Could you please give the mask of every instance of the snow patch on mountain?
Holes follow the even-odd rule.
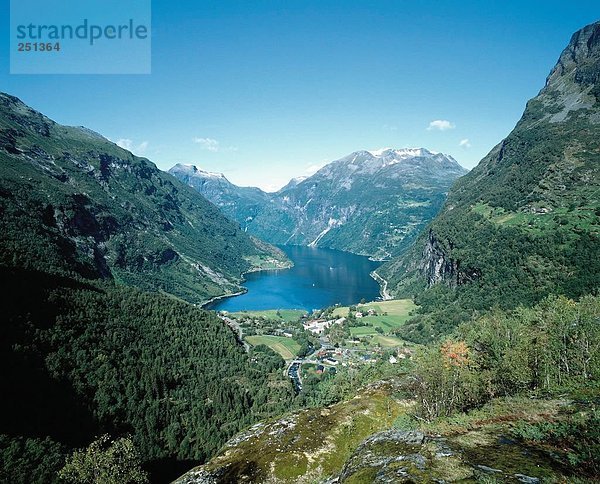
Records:
[[[224,174],[216,172],[211,172],[203,170],[192,164],[185,164],[179,163],[174,166],[169,172],[175,172],[185,173],[191,176],[202,178],[224,179],[227,180]]]
[[[335,218],[329,218],[328,225],[313,241],[308,244],[309,247],[316,247],[320,240],[333,228],[342,224],[342,221],[334,219]]]

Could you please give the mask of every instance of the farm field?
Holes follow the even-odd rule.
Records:
[[[358,337],[362,336],[375,335],[378,333],[377,332],[373,326],[360,326],[356,327],[351,327],[350,329],[350,333],[352,336],[356,336]]]
[[[254,336],[250,336],[246,337],[246,341],[253,346],[263,344],[269,347],[274,351],[278,353],[286,360],[291,360],[295,358],[300,349],[300,345],[296,341],[291,338],[279,336],[267,335],[258,335]]]
[[[393,333],[398,328],[402,326],[410,317],[412,312],[417,306],[409,299],[399,299],[401,300],[381,301],[357,305],[357,309],[363,313],[374,310],[378,315],[364,316],[360,321],[366,326],[357,326],[349,328],[351,335],[357,337],[373,335],[378,335],[376,328],[380,328],[385,334]],[[339,307],[334,310],[333,314],[337,317],[347,316],[349,311],[349,307]],[[386,346],[383,342],[381,346]]]
[[[390,348],[407,345],[405,341],[397,337],[380,335],[374,335],[371,341],[371,344],[374,345],[378,343],[384,348]]]
[[[361,338],[361,341],[351,341],[349,342],[351,346],[357,349],[362,348],[369,350],[379,346],[384,349],[396,348],[399,347],[412,346],[411,344],[397,337],[374,333],[372,334],[356,334],[355,337]]]
[[[417,307],[411,299],[396,299],[398,300],[380,301],[376,301],[363,304],[359,304],[355,307],[362,312],[366,312],[370,309],[374,310],[378,313],[386,312],[390,316],[399,316],[408,319],[409,313]],[[349,307],[345,306],[343,307],[339,307],[334,310],[333,315],[340,317],[348,315]]]

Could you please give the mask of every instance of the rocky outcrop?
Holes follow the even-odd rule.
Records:
[[[541,482],[546,478],[550,481],[557,477],[555,465],[547,456],[507,439],[501,434],[489,434],[476,431],[457,436],[430,436],[418,431],[387,430],[373,435],[362,442],[347,461],[336,483],[366,482],[387,484],[398,483],[429,482],[519,482],[533,484]]]
[[[546,88],[558,82],[561,77],[573,72],[575,81],[583,85],[592,85],[596,83],[600,80],[600,70],[597,61],[597,57],[600,56],[600,22],[598,22],[587,26],[574,34],[571,39],[569,44],[562,53],[557,64],[551,72],[547,79]]]
[[[422,254],[421,264],[419,268],[422,275],[426,278],[428,286],[432,286],[437,283],[444,282],[454,287],[458,279],[458,262],[447,255],[446,251],[437,239],[432,230],[430,230]]]
[[[343,483],[360,472],[363,468],[377,468],[376,482],[397,482],[408,476],[408,468],[413,467],[420,470],[424,470],[426,463],[426,458],[419,452],[425,439],[424,433],[415,431],[388,430],[371,436],[360,445],[346,464],[338,480]]]
[[[433,230],[430,230],[423,251],[419,269],[422,275],[426,278],[428,287],[430,287],[438,283],[444,283],[452,287],[455,287],[478,279],[481,275],[481,270],[477,268],[462,268],[459,260],[452,258],[449,254],[453,248],[452,240],[448,242],[448,250],[443,246],[437,238]]]

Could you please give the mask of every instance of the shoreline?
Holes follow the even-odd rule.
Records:
[[[369,258],[367,259],[372,262],[378,262],[382,263],[387,262],[391,260],[390,258],[386,258],[380,257],[382,258],[376,258],[373,256],[364,256]],[[362,255],[360,254],[355,254],[358,255]]]
[[[239,296],[244,294],[249,291],[247,289],[242,287],[243,290],[241,290],[235,293],[228,294],[224,294],[217,296],[212,297],[212,298],[205,302],[201,303],[199,305],[201,309],[206,309],[206,306],[216,301],[227,298]]]
[[[251,273],[267,271],[272,271],[285,270],[290,269],[294,267],[293,261],[290,261],[290,264],[284,267],[280,267],[260,268],[259,267],[251,268],[241,273],[240,287],[241,289],[237,292],[228,294],[224,294],[217,296],[212,297],[207,301],[199,304],[200,308],[205,309],[210,304],[216,301],[227,298],[240,296],[248,292],[248,289],[242,286],[241,286],[246,280],[244,276]]]
[[[383,278],[375,271],[371,271],[370,276],[379,284],[380,288],[380,295],[383,301],[386,301],[394,299],[393,298],[389,293],[387,290],[388,281]]]
[[[290,260],[291,264],[287,264],[283,267],[272,267],[266,268],[254,267],[244,271],[241,275],[240,290],[236,292],[218,295],[213,297],[206,301],[199,304],[199,307],[203,309],[216,311],[217,310],[207,308],[207,306],[217,301],[227,298],[240,296],[247,293],[248,289],[242,286],[241,286],[246,280],[244,276],[251,273],[267,271],[274,271],[285,270],[293,268],[295,264]],[[388,283],[385,279],[378,274],[376,270],[374,270],[368,274],[372,278],[378,283],[380,296],[383,301],[393,300],[393,297],[389,293],[387,289]],[[373,260],[370,257],[369,260]]]
[[[260,268],[258,267],[249,269],[249,270],[243,272],[242,275],[242,282],[244,282],[244,278],[243,277],[247,274],[258,272],[270,271],[274,271],[285,270],[293,268],[294,266],[293,262],[290,263],[290,264],[283,267],[276,267]]]

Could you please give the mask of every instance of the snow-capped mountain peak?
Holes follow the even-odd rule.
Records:
[[[205,171],[192,164],[185,164],[177,163],[170,171],[189,174],[187,175],[192,176],[205,178],[222,179],[226,179],[226,177],[221,173]]]
[[[386,148],[382,148],[375,150],[368,150],[368,152],[372,155],[376,157],[380,157],[384,155],[383,154],[392,150],[393,149],[388,147]]]
[[[376,158],[393,157],[397,159],[406,159],[416,157],[435,155],[440,153],[432,151],[424,148],[402,148],[402,149],[384,148],[375,150],[371,150],[367,151]]]

